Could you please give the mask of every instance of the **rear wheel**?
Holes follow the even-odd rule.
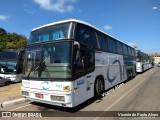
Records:
[[[97,99],[102,98],[103,95],[102,95],[104,91],[104,82],[102,78],[103,77],[98,77],[96,80],[94,88],[94,94],[95,98],[99,98]]]
[[[127,80],[131,80],[131,75],[129,69],[127,72]]]
[[[134,78],[132,69],[130,72],[131,78],[132,80]]]

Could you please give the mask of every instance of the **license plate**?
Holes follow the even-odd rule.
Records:
[[[43,98],[43,94],[37,93],[35,93],[35,97],[39,98]]]

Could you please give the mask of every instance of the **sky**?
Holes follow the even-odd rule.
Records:
[[[72,18],[87,22],[110,35],[130,45],[136,45],[138,49],[146,53],[160,53],[160,0],[0,0],[0,28],[4,28],[7,32],[12,33],[17,33],[26,36],[28,40],[32,29],[49,23],[55,22]]]

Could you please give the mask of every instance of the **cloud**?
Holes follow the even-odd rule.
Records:
[[[109,30],[113,28],[109,25],[105,25],[104,28],[105,30]]]
[[[128,43],[128,45],[132,46],[134,48],[138,48],[138,47],[137,43]]]
[[[3,20],[4,21],[8,19],[10,17],[7,15],[0,15],[0,20]]]
[[[63,13],[66,12],[72,12],[74,10],[74,6],[72,4],[76,3],[78,1],[76,0],[33,0],[34,2],[40,6],[40,8],[47,10],[59,12]]]

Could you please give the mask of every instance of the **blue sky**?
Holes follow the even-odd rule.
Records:
[[[160,0],[0,0],[0,26],[6,30],[11,33],[16,32],[16,33],[24,35],[29,39],[30,31],[34,28],[46,24],[58,21],[67,19],[72,18],[84,21],[89,23],[100,29],[105,32],[115,37],[128,44],[136,44],[141,51],[148,53],[160,53],[160,10],[156,9],[156,10],[151,9],[156,7],[160,8]]]

